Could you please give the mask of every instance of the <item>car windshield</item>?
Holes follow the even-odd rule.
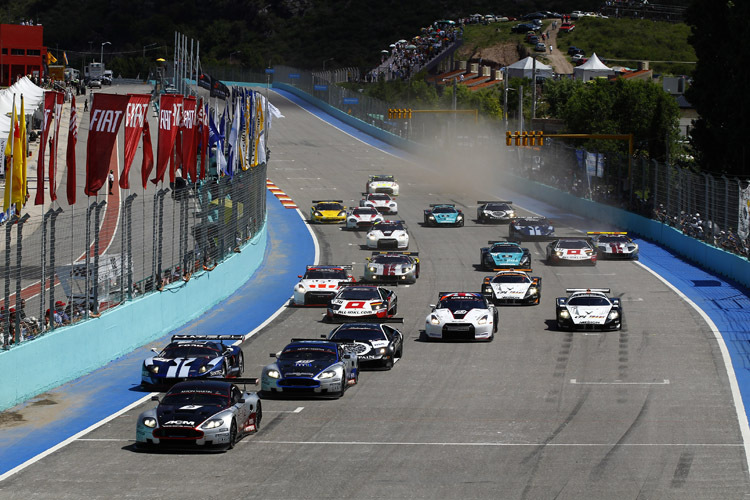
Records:
[[[327,269],[309,269],[305,274],[303,279],[346,279],[347,275],[346,271],[342,269]]]
[[[372,229],[386,232],[384,231],[389,231],[404,230],[402,223],[377,223]]]
[[[436,307],[439,309],[448,309],[454,312],[458,310],[463,310],[468,311],[476,308],[483,309],[487,308],[484,299],[477,297],[448,297],[440,300]]]
[[[619,236],[605,235],[601,235],[598,239],[598,243],[628,243],[629,239],[626,237],[621,235]]]
[[[230,398],[225,394],[221,394],[209,391],[197,390],[193,391],[184,391],[173,393],[169,393],[162,399],[161,404],[166,405],[178,406],[191,405],[216,406],[224,406],[228,404]]]
[[[522,253],[523,251],[521,248],[515,245],[494,245],[491,250],[492,253]]]
[[[372,194],[368,196],[368,199],[372,201],[390,201],[391,199],[389,195],[385,194]]]
[[[519,219],[517,223],[522,226],[545,226],[549,224],[546,218],[541,218],[539,219]]]
[[[527,283],[531,280],[527,276],[518,274],[503,274],[495,276],[492,280],[492,283],[507,283],[514,284],[523,283]]]
[[[599,296],[577,296],[579,297],[574,297],[568,300],[567,304],[570,306],[608,306],[611,304],[607,298]]]
[[[433,207],[433,213],[455,213],[456,211],[455,207],[443,206]]]
[[[371,340],[387,340],[387,338],[380,328],[374,327],[344,327],[340,328],[332,335],[331,339],[360,341]]]
[[[373,215],[377,213],[377,211],[371,207],[368,207],[364,208],[358,208],[353,211],[354,215]]]
[[[371,263],[384,264],[406,264],[410,263],[410,259],[406,256],[394,255],[385,255],[381,256],[376,256],[371,259]]]
[[[333,349],[321,347],[303,346],[293,346],[284,350],[279,357],[279,360],[328,360],[332,362],[335,362],[337,358],[337,352]]]
[[[180,358],[195,358],[199,357],[210,358],[218,357],[221,353],[216,349],[210,346],[203,344],[171,344],[164,349],[159,355],[159,357],[171,359]]]
[[[395,178],[391,175],[378,175],[376,176],[372,176],[371,181],[378,182],[393,182]]]
[[[336,298],[347,300],[378,300],[381,298],[377,288],[367,288],[347,287],[340,292]]]
[[[558,243],[558,248],[567,249],[583,249],[588,248],[588,244],[582,240],[560,240]]]
[[[316,204],[316,209],[322,211],[326,211],[343,210],[343,206],[337,203],[321,203],[317,205]]]
[[[487,204],[485,208],[486,210],[497,211],[506,211],[511,210],[510,206],[506,204],[497,204],[493,203],[491,204]]]

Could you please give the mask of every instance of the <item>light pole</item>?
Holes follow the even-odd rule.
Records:
[[[103,66],[103,47],[106,45],[111,45],[111,42],[108,41],[106,42],[101,43],[100,64],[101,62]]]

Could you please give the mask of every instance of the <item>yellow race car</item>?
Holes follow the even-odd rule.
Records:
[[[343,200],[313,200],[313,205],[310,212],[310,223],[343,223],[346,219],[346,208],[343,204]]]

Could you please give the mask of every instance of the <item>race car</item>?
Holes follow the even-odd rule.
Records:
[[[372,207],[384,214],[396,214],[398,211],[398,207],[397,203],[389,194],[383,193],[362,193],[363,198],[360,202],[360,207]]]
[[[556,299],[556,317],[558,329],[586,329],[617,330],[621,329],[623,313],[620,299],[609,297],[610,289],[605,288],[576,289],[572,288],[565,291],[571,295],[567,297],[560,297]]]
[[[461,210],[455,208],[455,204],[429,204],[430,208],[424,210],[424,224],[428,226],[443,226],[450,225],[460,227],[464,225],[464,216]]]
[[[639,247],[631,238],[627,236],[627,232],[590,232],[586,233],[591,237],[591,242],[596,250],[599,259],[627,259],[638,260],[639,256]]]
[[[345,221],[346,217],[346,208],[343,204],[343,200],[313,200],[313,205],[310,211],[310,223],[340,223]]]
[[[516,304],[539,305],[541,297],[542,277],[530,276],[531,269],[501,269],[493,276],[488,276],[483,279],[482,292],[487,299],[495,304]]]
[[[497,308],[484,297],[482,293],[470,292],[440,292],[438,304],[429,306],[434,310],[426,317],[425,328],[426,339],[461,340],[481,340],[490,341],[494,339],[494,334],[497,330],[498,318]]]
[[[328,335],[328,340],[343,344],[348,351],[356,353],[360,367],[375,366],[391,369],[396,361],[403,356],[403,334],[397,329],[387,324],[377,323],[350,323],[339,326]],[[388,322],[403,322],[403,318],[394,318]]]
[[[512,201],[484,201],[480,200],[476,203],[480,205],[477,209],[477,222],[482,223],[508,222],[515,217],[515,212],[511,205]]]
[[[394,292],[385,288],[373,285],[345,284],[337,294],[330,302],[326,314],[326,321],[358,321],[384,319],[395,316],[397,309],[397,297]]]
[[[139,449],[176,447],[198,449],[231,449],[245,434],[259,432],[262,416],[262,404],[257,394],[240,389],[237,384],[257,384],[257,379],[234,379],[230,381],[216,379],[187,381],[176,384],[167,392],[161,400],[155,395],[152,400],[160,401],[157,407],[141,413],[137,420],[135,447]]]
[[[554,237],[554,227],[546,217],[522,217],[512,219],[509,226],[509,239],[521,241],[526,240],[530,240],[549,239]]]
[[[190,379],[236,377],[240,377],[244,369],[244,356],[240,347],[234,344],[244,339],[243,335],[173,335],[169,344],[162,350],[151,348],[157,355],[144,360],[142,367],[142,386],[147,387],[165,386]]]
[[[563,264],[567,263],[574,264],[584,264],[595,265],[597,260],[597,252],[587,238],[561,238],[548,243],[546,250],[546,263],[549,265]]]
[[[337,398],[343,396],[348,386],[357,384],[359,375],[358,357],[356,353],[348,351],[346,346],[333,342],[317,339],[294,339],[279,353],[269,354],[277,360],[262,369],[261,387],[263,396],[296,394],[303,395],[331,396]]]
[[[394,176],[392,175],[370,175],[366,185],[366,193],[385,193],[394,196],[399,196],[399,186]]]
[[[304,275],[297,275],[301,279],[294,287],[291,304],[295,306],[316,306],[327,305],[330,300],[339,291],[341,283],[356,281],[350,273],[352,269],[352,265],[342,265],[338,266],[330,265],[312,266],[308,265]]]
[[[367,258],[367,262],[365,268],[364,280],[370,282],[413,283],[419,278],[420,264],[417,252],[373,252],[371,257]]]
[[[406,250],[409,245],[409,236],[403,221],[395,221],[388,220],[375,223],[371,228],[366,237],[367,247],[377,249],[397,249]]]
[[[369,207],[358,207],[350,211],[346,218],[346,228],[352,230],[369,228],[377,222],[384,222],[385,220],[384,216],[378,212],[375,208]]]
[[[501,268],[518,267],[531,267],[531,257],[529,249],[521,247],[519,243],[507,241],[488,241],[488,247],[484,247],[480,249],[480,263],[482,268],[486,270],[497,270]]]

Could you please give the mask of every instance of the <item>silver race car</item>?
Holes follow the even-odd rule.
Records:
[[[591,237],[592,243],[596,249],[599,259],[627,259],[638,260],[639,256],[639,249],[638,244],[628,237],[627,232],[589,232],[586,234]]]
[[[587,238],[561,238],[548,243],[546,250],[546,263],[549,265],[572,264],[581,264],[596,265],[597,255],[596,251]]]
[[[470,292],[441,292],[437,304],[429,306],[434,310],[426,317],[425,328],[426,339],[461,340],[479,340],[492,341],[498,326],[498,309],[480,293]]]
[[[342,265],[338,266],[330,265],[321,265],[319,266],[307,266],[306,271],[304,275],[299,275],[300,281],[294,286],[291,304],[295,306],[326,306],[328,303],[338,292],[342,283],[348,283],[356,281],[351,274],[352,265]]]
[[[370,175],[366,185],[366,193],[385,193],[394,196],[399,196],[399,186],[394,176],[392,175]]]
[[[393,221],[387,220],[383,222],[378,222],[373,225],[366,237],[367,247],[374,249],[391,249],[406,250],[409,245],[409,236],[403,221]]]
[[[383,193],[362,193],[363,198],[360,202],[360,207],[372,207],[384,214],[396,214],[398,211],[398,207],[397,203],[389,194]]]
[[[606,288],[591,288],[589,289],[567,289],[568,297],[561,297],[556,299],[556,316],[558,329],[570,330],[575,329],[620,330],[622,325],[622,312],[621,299],[614,297],[609,297],[610,289]]]
[[[370,282],[407,283],[415,283],[419,276],[420,268],[420,264],[417,252],[387,252],[373,252],[371,257],[368,258],[365,268],[364,280]]]
[[[357,207],[347,214],[346,219],[346,228],[350,230],[368,229],[376,223],[385,221],[384,216],[372,207]]]
[[[477,222],[482,223],[489,223],[508,222],[515,217],[515,211],[511,205],[513,201],[484,201],[480,200],[476,203],[480,205],[477,210]]]

